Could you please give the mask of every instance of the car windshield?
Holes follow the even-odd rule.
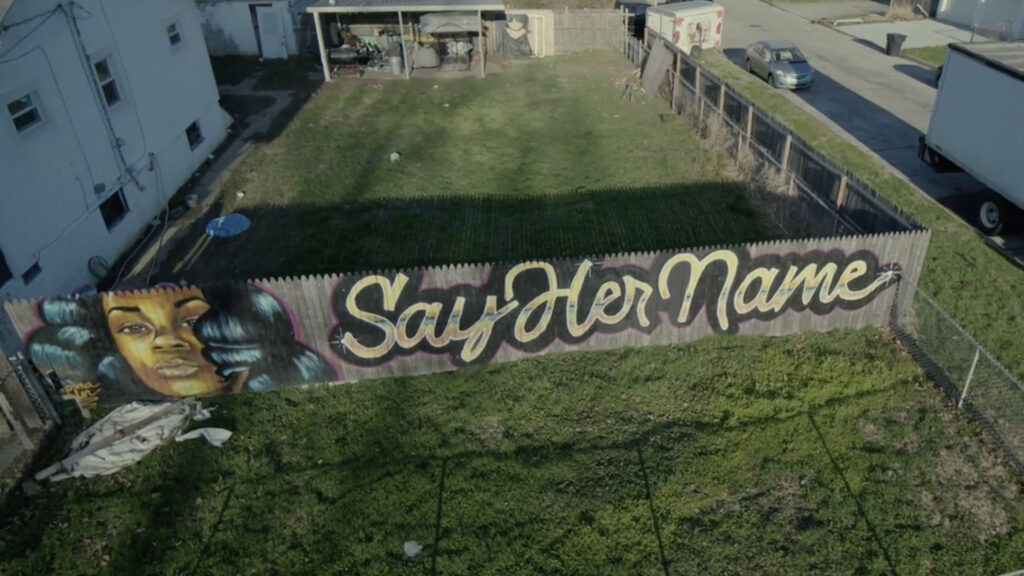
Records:
[[[806,60],[802,53],[795,46],[790,48],[780,49],[772,51],[772,57],[773,61],[782,62],[805,62]]]

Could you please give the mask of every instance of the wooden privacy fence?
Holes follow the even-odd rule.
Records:
[[[27,357],[53,387],[51,392],[88,407],[140,399],[223,393],[436,372],[551,353],[681,343],[718,333],[776,335],[887,324],[893,306],[914,286],[929,243],[928,230],[884,234],[805,239],[648,253],[616,254],[578,260],[559,259],[511,263],[447,266],[374,273],[264,280],[235,285],[189,286],[6,302],[3,308],[23,342]]]
[[[730,127],[737,155],[744,148],[749,149],[758,161],[773,166],[788,177],[788,184],[793,190],[807,196],[835,215],[836,232],[878,233],[922,228],[912,218],[850,173],[831,162],[782,124],[758,108],[712,73],[702,67],[699,62],[671,46],[673,57],[672,64],[659,84],[659,93],[667,99],[676,113],[692,110],[702,131],[711,120],[720,120]],[[625,38],[625,54],[637,67],[642,67],[649,51],[639,39]]]
[[[834,211],[839,231],[850,233],[878,232],[919,228],[911,218],[851,174],[831,163],[783,125],[761,110],[687,55],[674,50],[673,64],[657,88],[676,113],[690,112],[700,130],[706,130],[709,123],[721,118],[734,135],[737,155],[747,146],[761,161],[786,175],[794,189]],[[939,384],[953,402],[979,424],[1016,467],[1024,471],[1024,386],[923,292],[915,286],[899,299],[892,311],[888,326],[929,376]],[[628,37],[623,43],[625,56],[638,67],[643,67],[649,52],[640,41]]]
[[[601,50],[616,49],[621,46],[624,28],[623,13],[619,10],[575,10],[571,11],[554,11],[555,50],[557,54],[562,54],[596,49]]]

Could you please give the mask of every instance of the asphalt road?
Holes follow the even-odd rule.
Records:
[[[745,46],[762,39],[790,40],[799,46],[817,72],[816,86],[808,90],[785,93],[791,100],[849,137],[855,143],[880,157],[922,190],[958,214],[966,221],[973,222],[971,194],[984,186],[965,173],[938,174],[917,158],[918,139],[927,129],[936,92],[931,70],[901,58],[888,56],[875,45],[863,43],[826,26],[813,23],[801,17],[765,3],[752,0],[716,0],[725,7],[726,14],[722,48],[727,57],[741,67],[744,63]],[[1001,239],[1003,245],[1024,247],[1024,239]]]

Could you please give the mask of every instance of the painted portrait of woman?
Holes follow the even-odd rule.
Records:
[[[171,286],[145,291],[118,291],[74,297],[47,298],[39,302],[37,314],[43,326],[31,333],[26,342],[31,360],[44,372],[53,372],[73,396],[87,404],[108,404],[130,399],[200,396],[269,389],[314,382],[328,382],[338,378],[334,370],[320,355],[297,339],[291,318],[277,298],[251,284],[238,286],[186,287]]]

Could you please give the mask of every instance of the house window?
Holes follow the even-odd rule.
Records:
[[[36,104],[30,93],[7,104],[7,108],[15,127],[20,134],[42,121],[42,117]]]
[[[110,231],[119,223],[123,220],[128,211],[128,208],[122,190],[118,190],[100,205],[100,211],[108,231]]]
[[[204,140],[201,130],[197,121],[189,125],[189,126],[186,130],[186,134],[190,148],[194,151]]]
[[[166,28],[166,30],[168,37],[171,46],[175,46],[181,43],[182,39],[178,26],[178,22],[170,23]]]
[[[120,101],[121,97],[114,77],[108,59],[102,59],[94,62],[94,67],[98,81],[99,81],[103,95],[108,107],[112,106]]]
[[[32,265],[27,271],[22,274],[22,280],[25,285],[29,284],[41,274],[41,268],[37,262]]]
[[[0,252],[0,286],[2,286],[14,278],[6,262],[6,259],[1,249]]]

